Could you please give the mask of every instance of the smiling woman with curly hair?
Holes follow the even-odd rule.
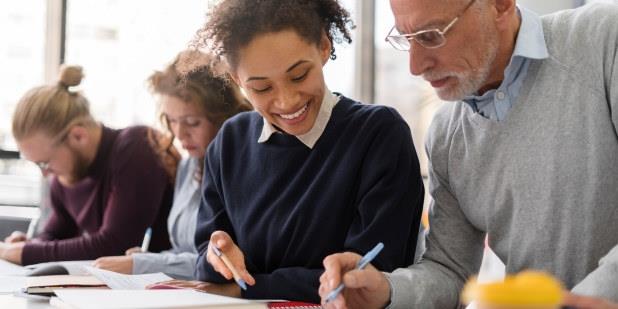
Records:
[[[208,282],[175,282],[178,286],[192,287],[215,293],[248,298],[284,299],[317,302],[319,278],[322,272],[322,259],[332,253],[347,250],[363,253],[382,241],[386,248],[373,262],[379,269],[387,271],[412,264],[423,200],[423,189],[418,162],[408,126],[396,111],[387,107],[362,104],[327,89],[322,68],[335,54],[333,42],[350,41],[349,27],[351,23],[348,12],[335,0],[224,0],[211,12],[209,21],[198,33],[194,46],[214,50],[228,66],[230,76],[244,91],[256,112],[243,113],[226,122],[208,150],[204,165],[203,198],[199,213],[195,239],[199,254],[196,273],[199,280]],[[215,253],[217,248],[224,253],[238,271],[235,284],[230,270]],[[240,292],[244,281],[250,286]]]

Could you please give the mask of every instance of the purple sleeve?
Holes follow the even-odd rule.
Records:
[[[81,235],[73,238],[28,243],[24,248],[22,255],[22,261],[24,265],[49,261],[66,260],[85,260],[112,255],[122,255],[126,249],[140,244],[145,230],[155,221],[169,185],[169,178],[145,138],[136,138],[131,140],[117,140],[111,155],[113,162],[111,166],[111,186],[108,199],[103,211],[101,228],[97,231],[86,236]],[[57,225],[59,219],[55,218],[52,224]],[[122,139],[122,134],[117,138]],[[62,229],[57,227],[53,229]]]
[[[62,194],[60,185],[57,179],[55,177],[50,184],[50,197],[46,201],[51,209],[49,217],[41,234],[37,235],[36,240],[47,241],[58,239],[65,239],[77,235],[78,229],[75,222],[64,207],[59,197]]]

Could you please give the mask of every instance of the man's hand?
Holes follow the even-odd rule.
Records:
[[[21,242],[9,243],[0,242],[0,259],[2,259],[15,264],[21,265],[22,261],[22,253],[25,242]]]
[[[26,234],[20,231],[14,231],[7,237],[4,240],[5,243],[10,243],[23,242],[27,240]]]
[[[618,304],[602,299],[587,296],[583,296],[567,293],[563,302],[563,306],[570,306],[579,309],[618,309]]]
[[[347,253],[334,254],[325,258],[323,263],[325,268],[325,271],[320,278],[320,284],[319,293],[324,307],[332,309],[359,308],[377,309],[386,307],[390,301],[390,286],[384,275],[371,265],[362,270],[355,269],[357,262],[362,258],[358,254],[346,252]],[[345,287],[341,294],[333,301],[328,303],[325,302],[328,294],[338,286],[342,279],[342,273]]]

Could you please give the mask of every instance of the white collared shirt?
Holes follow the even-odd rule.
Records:
[[[339,97],[331,92],[327,88],[319,111],[313,126],[307,133],[295,136],[297,138],[305,145],[309,148],[312,149],[323,133],[330,119],[333,109],[339,100]],[[263,143],[269,140],[272,135],[276,133],[282,133],[264,118],[263,117],[263,129],[257,143]]]

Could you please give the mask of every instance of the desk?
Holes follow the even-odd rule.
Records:
[[[49,304],[49,300],[38,300],[15,296],[10,294],[8,295],[0,295],[0,308],[15,309],[47,309],[54,308]]]

